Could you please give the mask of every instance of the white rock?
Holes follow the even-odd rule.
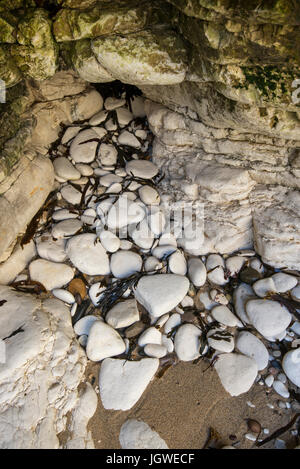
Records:
[[[284,293],[292,289],[297,285],[298,281],[296,277],[283,273],[277,273],[271,276],[274,282],[276,290],[279,293]]]
[[[59,210],[55,210],[52,216],[52,219],[55,221],[60,221],[68,219],[74,219],[78,218],[79,214],[70,212],[69,210],[65,209],[57,209]]]
[[[250,323],[245,307],[248,300],[252,298],[255,298],[255,294],[251,286],[245,283],[241,283],[234,291],[233,297],[235,309],[235,311],[238,316],[241,320],[243,322],[246,324]]]
[[[145,271],[148,272],[152,272],[162,268],[162,264],[157,258],[153,256],[149,256],[146,260],[144,264]]]
[[[286,375],[293,384],[300,388],[300,348],[296,348],[298,349],[292,350],[290,351],[285,354],[282,363],[282,367]]]
[[[127,240],[121,240],[120,247],[120,249],[125,250],[129,250],[131,249],[133,245],[134,244]]]
[[[249,300],[246,305],[246,309],[249,319],[255,328],[264,336],[273,336],[281,333],[287,328],[291,321],[291,315],[286,307],[282,305],[278,302],[269,300]]]
[[[185,324],[180,326],[176,333],[175,337],[174,348],[179,360],[184,361],[191,361],[199,357],[200,355],[199,351],[200,347],[200,341],[199,339],[202,334],[201,330],[192,324]]]
[[[117,151],[114,145],[110,144],[102,143],[99,150],[98,154],[98,158],[99,158],[102,165],[109,166],[113,166],[116,164],[117,160]]]
[[[79,163],[75,165],[75,168],[79,171],[82,176],[86,176],[88,177],[92,175],[93,173],[93,168],[90,166],[86,164],[82,163]]]
[[[156,165],[155,165],[151,162],[147,160],[131,160],[126,164],[126,168],[125,168],[128,175],[132,175],[132,176],[144,179],[152,179],[158,173],[158,169]]]
[[[151,344],[146,344],[146,346],[144,348],[144,352],[147,356],[155,358],[161,358],[165,356],[168,352],[168,351],[165,345],[155,344],[149,343]]]
[[[6,285],[10,283],[14,280],[18,281],[17,275],[21,272],[36,255],[36,250],[35,245],[33,240],[23,246],[17,245],[13,252],[10,256],[4,263],[0,264],[0,285]]]
[[[164,440],[160,437],[158,433],[154,431],[145,423],[134,419],[128,420],[122,425],[119,438],[122,449],[135,449],[133,450],[142,449],[168,449],[168,447]]]
[[[121,127],[128,125],[133,118],[133,114],[127,109],[123,107],[120,107],[116,110],[118,122]]]
[[[139,336],[138,340],[138,344],[141,348],[148,344],[156,344],[160,345],[162,342],[162,335],[160,331],[155,327],[149,327]]]
[[[121,250],[111,255],[110,266],[112,274],[117,278],[124,278],[128,277],[137,272],[140,272],[142,267],[142,259],[140,255],[134,252],[130,251],[125,251]]]
[[[264,278],[257,281],[253,283],[253,289],[257,296],[263,298],[270,292],[275,292],[276,288],[273,280],[272,277],[268,277],[270,278]]]
[[[207,258],[206,265],[207,271],[211,270],[218,266],[225,267],[225,263],[223,257],[218,254],[210,254]]]
[[[99,131],[96,130],[96,128],[90,128],[82,131],[75,137],[71,144],[70,149],[70,155],[75,162],[76,163],[89,163],[93,161],[96,157],[96,151],[98,143],[99,138],[101,138],[101,133],[99,136]],[[103,129],[99,129],[103,132],[102,135],[103,137],[107,132]]]
[[[127,410],[133,407],[140,398],[157,371],[159,364],[159,360],[155,358],[146,358],[138,361],[133,361],[113,359],[105,359],[101,365],[99,377],[99,386],[102,403],[105,409],[122,410]]]
[[[226,326],[233,327],[237,326],[239,324],[239,320],[237,318],[231,311],[227,306],[221,305],[223,306],[217,306],[213,307],[211,313],[213,318],[220,323]]]
[[[108,97],[105,101],[104,106],[106,110],[112,110],[116,109],[125,105],[126,101],[125,99],[120,99],[112,97]]]
[[[71,304],[75,303],[75,299],[73,295],[68,291],[64,289],[54,289],[53,291],[52,289],[52,294],[57,298],[61,300],[66,303]]]
[[[95,321],[92,326],[89,333],[86,351],[88,358],[93,361],[99,361],[106,358],[114,356],[119,355],[125,352],[125,344],[118,332],[114,330],[111,326],[101,321]]]
[[[44,234],[35,239],[37,251],[39,256],[44,259],[55,262],[64,262],[67,257],[65,250],[65,240],[61,239],[57,240],[53,240],[52,236],[48,234]]]
[[[191,296],[187,296],[182,300],[181,305],[183,308],[186,307],[192,307],[194,306],[194,302],[193,298],[189,297]]]
[[[121,145],[125,145],[133,147],[138,149],[142,146],[141,145],[139,141],[135,136],[135,135],[131,133],[126,130],[125,130],[121,132],[118,138],[118,143]]]
[[[189,287],[189,282],[187,278],[183,276],[172,274],[160,274],[156,275],[143,276],[138,283],[135,292],[135,296],[138,302],[142,304],[151,315],[158,317],[168,312],[177,306],[187,294]]]
[[[64,145],[69,143],[78,133],[81,129],[81,127],[79,126],[76,126],[72,127],[68,127],[65,132],[61,140],[61,144],[63,144]]]
[[[159,241],[159,246],[167,245],[170,246],[170,245],[175,247],[176,249],[177,245],[177,241],[175,237],[172,233],[168,232],[165,232],[160,236]]]
[[[90,118],[89,123],[89,125],[94,126],[98,125],[105,121],[107,117],[108,113],[107,111],[103,110],[102,110]]]
[[[294,301],[299,301],[300,303],[300,285],[299,285],[295,287],[291,290],[291,296]]]
[[[181,251],[177,251],[170,255],[168,259],[168,265],[170,272],[175,273],[173,274],[185,275],[187,271],[187,265],[185,257]]]
[[[297,334],[298,335],[300,335],[300,322],[296,321],[297,322],[294,322],[291,328],[291,330]]]
[[[207,275],[205,266],[202,261],[198,258],[190,258],[188,262],[188,274],[191,281],[196,287],[199,287],[204,285],[206,281],[206,275]]]
[[[164,213],[156,207],[151,206],[151,211],[147,218],[149,226],[151,230],[156,236],[160,236],[164,229],[166,224],[166,221]]]
[[[102,320],[103,322],[102,318],[92,315],[86,315],[77,321],[74,325],[74,329],[75,333],[79,336],[83,335],[88,336],[90,332],[90,330],[95,321],[97,321]]]
[[[139,312],[137,306],[136,299],[127,299],[129,300],[122,301],[118,303],[110,309],[106,315],[105,319],[107,323],[115,329],[127,327],[139,320]]]
[[[226,279],[224,275],[224,270],[225,264],[224,260],[220,255],[216,254],[210,254],[207,259],[206,265],[207,275],[208,279],[213,283],[219,285],[224,285],[228,283],[229,279]]]
[[[143,208],[137,203],[132,201],[125,197],[120,196],[118,200],[110,209],[108,213],[107,224],[109,229],[115,230],[113,229],[121,228],[133,223],[139,223],[145,216],[145,212]]]
[[[62,186],[61,193],[62,197],[69,203],[73,205],[76,205],[80,203],[82,195],[80,191],[76,189],[72,186],[71,185],[67,185],[63,187]]]
[[[251,388],[256,378],[258,370],[256,361],[253,359],[237,353],[227,353],[219,355],[214,365],[223,386],[228,393],[232,396],[237,396],[246,392]]]
[[[145,185],[141,186],[138,191],[140,199],[147,205],[159,205],[160,201],[160,197],[157,191],[153,187]]]
[[[154,235],[150,229],[146,219],[143,219],[139,224],[135,226],[133,224],[133,230],[130,230],[130,235],[135,244],[143,249],[149,249],[152,247],[154,239]]]
[[[106,230],[102,230],[100,233],[99,237],[102,245],[106,251],[113,253],[117,251],[120,247],[120,240],[115,234],[110,231]]]
[[[131,106],[134,117],[144,117],[146,116],[145,109],[145,99],[140,96],[135,96],[131,101]]]
[[[104,175],[101,177],[100,178],[100,184],[105,187],[108,187],[115,183],[119,183],[122,182],[122,178],[121,177],[111,173],[107,173],[109,174]]]
[[[165,326],[164,327],[164,332],[166,335],[170,333],[173,329],[181,324],[181,316],[179,313],[175,313],[170,316],[170,317],[166,322]]]
[[[166,348],[168,353],[172,353],[174,350],[174,344],[171,338],[169,338],[164,334],[162,334],[162,346],[163,344]]]
[[[177,251],[177,247],[173,245],[160,245],[153,248],[152,251],[153,256],[159,259],[161,259],[165,258],[173,253]]]
[[[52,262],[47,260],[42,259],[38,259],[31,262],[29,266],[29,270],[30,276],[32,280],[40,282],[47,290],[51,290],[62,287],[71,281],[74,276],[74,272],[72,268],[65,264],[61,263]]]
[[[61,177],[67,180],[73,180],[80,179],[81,175],[80,173],[72,164],[66,157],[59,157],[54,159],[53,164],[55,173],[60,177]]]
[[[286,386],[281,381],[277,380],[276,379],[273,383],[273,388],[276,392],[276,393],[285,398],[289,398],[290,394]]]
[[[223,329],[217,328],[211,328],[207,334],[208,341],[207,339],[207,341],[209,346],[218,351],[221,352],[229,353],[233,351],[234,347],[234,340],[231,334],[230,334]],[[227,339],[229,340],[225,340],[225,338]],[[215,336],[216,338],[212,337]]]
[[[241,331],[238,335],[236,342],[236,346],[237,350],[243,354],[252,358],[256,361],[259,370],[265,369],[268,364],[269,354],[267,349],[261,340],[260,340],[254,335],[246,331]]]
[[[89,233],[85,233],[74,237],[69,240],[66,247],[66,252],[69,258],[75,267],[82,272],[89,275],[108,275],[110,272],[109,259],[101,243],[97,239],[96,235]]]
[[[239,273],[243,266],[245,262],[245,258],[241,256],[234,256],[227,258],[225,262],[226,268],[230,273],[230,276],[235,276]]]
[[[52,229],[52,235],[54,239],[58,239],[67,238],[72,236],[78,232],[81,228],[83,224],[81,220],[75,219],[68,219],[60,222],[54,225]]]
[[[105,124],[105,128],[109,131],[116,131],[117,129],[117,125],[111,117]]]
[[[255,258],[253,258],[250,262],[250,267],[251,267],[258,272],[262,274],[264,274],[265,270],[264,266],[260,260],[261,259]]]
[[[204,291],[199,294],[199,299],[203,305],[204,309],[208,310],[212,310],[213,307],[218,306],[220,305],[211,299],[209,294],[208,291]]]
[[[97,282],[92,285],[91,286],[89,290],[89,295],[92,302],[95,306],[97,306],[102,297],[103,292],[106,290],[106,287],[101,287],[101,282]]]

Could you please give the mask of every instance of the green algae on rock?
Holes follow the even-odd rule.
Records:
[[[16,33],[15,35],[17,21],[16,17],[9,12],[1,12],[0,17],[0,43],[15,43],[16,41]]]
[[[116,36],[111,36],[104,38],[98,38],[92,41],[92,49],[98,60],[103,66],[107,70],[116,78],[124,82],[139,85],[154,85],[173,84],[182,82],[185,77],[187,69],[186,58],[186,50],[182,41],[172,30],[155,32],[143,31],[132,34],[126,37]]]
[[[103,83],[113,81],[114,79],[110,73],[105,70],[105,69],[97,60],[91,49],[90,39],[84,39],[75,42],[74,44],[72,43],[70,54],[72,64],[75,70],[81,78],[89,82],[96,83]]]
[[[12,58],[10,54],[9,45],[0,45],[0,79],[5,82],[6,87],[10,87],[15,85],[21,81],[22,75],[14,60]]]

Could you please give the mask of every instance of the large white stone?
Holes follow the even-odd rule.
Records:
[[[116,109],[116,110],[118,122],[121,127],[128,125],[131,120],[133,119],[133,115],[129,110],[124,107],[120,107]]]
[[[146,219],[143,219],[140,223],[135,226],[133,224],[133,229],[129,232],[131,237],[135,244],[143,249],[149,249],[152,247],[154,240],[154,236],[151,230],[150,229]]]
[[[255,298],[255,294],[252,288],[249,284],[243,283],[241,283],[234,291],[233,297],[235,310],[236,313],[243,323],[244,321],[245,325],[250,323],[246,310],[246,304],[249,299],[254,298]]]
[[[39,256],[44,259],[55,262],[64,262],[67,257],[65,250],[65,245],[66,241],[62,239],[54,240],[50,234],[42,234],[41,236],[35,239],[37,251]]]
[[[246,310],[250,321],[253,325],[262,335],[267,337],[276,335],[281,333],[287,328],[291,321],[291,315],[286,307],[278,302],[269,300],[249,300],[246,305]]]
[[[149,327],[140,335],[138,340],[138,344],[141,348],[148,344],[156,344],[161,345],[162,341],[162,335],[160,331],[155,327]]]
[[[159,360],[154,358],[147,358],[136,361],[121,360],[108,358],[103,361],[100,368],[99,381],[100,394],[103,405],[105,409],[120,410],[130,410],[140,398],[157,371],[159,364]]]
[[[102,245],[106,250],[107,251],[112,253],[117,251],[120,247],[120,239],[113,233],[108,230],[102,230],[100,233],[99,237]]]
[[[280,272],[275,274],[271,277],[275,285],[276,291],[279,293],[284,293],[287,291],[292,289],[297,285],[298,281],[296,277],[283,273]]]
[[[120,145],[124,145],[133,147],[138,149],[142,146],[141,145],[139,141],[135,136],[135,135],[130,132],[126,130],[122,131],[124,132],[121,132],[118,138],[118,142]]]
[[[168,265],[170,272],[180,275],[185,275],[187,271],[187,265],[185,257],[183,253],[179,251],[177,251],[170,255],[168,259]]]
[[[119,228],[121,228],[133,223],[137,223],[141,221],[145,216],[145,210],[137,203],[130,200],[126,197],[121,196],[115,204],[110,208],[108,213],[107,224],[108,228],[113,230]]]
[[[32,280],[40,282],[48,290],[52,290],[56,288],[60,288],[70,282],[74,276],[74,270],[69,266],[65,264],[61,263],[52,262],[47,260],[42,259],[38,259],[31,262],[29,266],[29,270],[30,276]]]
[[[95,361],[99,361],[106,358],[114,356],[119,355],[125,352],[126,347],[124,342],[118,332],[109,325],[101,321],[95,321],[92,325],[89,332],[87,345],[86,350],[87,355],[90,360]]]
[[[62,197],[69,203],[75,205],[79,204],[81,200],[82,195],[80,191],[76,189],[72,186],[71,185],[67,185],[63,187],[62,186],[61,193]]]
[[[264,278],[257,281],[253,283],[253,289],[257,296],[264,298],[267,294],[272,292],[276,292],[276,288],[273,280],[272,277],[268,277],[270,278]]]
[[[298,348],[294,350],[291,350],[285,354],[282,362],[282,366],[285,373],[292,383],[299,387],[300,389],[300,348]]]
[[[178,305],[187,294],[189,287],[189,282],[187,278],[183,276],[172,274],[159,274],[157,275],[151,275],[142,277],[138,283],[135,292],[135,297],[147,310],[152,316],[158,317],[170,311]]]
[[[164,440],[160,437],[158,433],[153,430],[144,422],[133,419],[129,419],[122,426],[120,432],[119,438],[122,449],[168,449],[168,447]]]
[[[94,322],[99,320],[99,317],[92,315],[86,315],[77,321],[74,325],[74,332],[79,336],[84,335],[88,336],[91,328],[94,323]]]
[[[214,319],[225,326],[234,327],[238,325],[239,321],[237,318],[231,311],[228,307],[224,305],[219,305],[221,306],[216,306],[212,308],[211,314]]]
[[[257,364],[255,360],[240,354],[233,353],[220,354],[214,365],[223,386],[228,393],[232,396],[237,396],[246,392],[251,388],[256,378],[258,370]]]
[[[140,272],[142,267],[142,259],[140,255],[131,251],[127,251],[121,250],[117,252],[112,254],[110,262],[110,266],[112,274],[117,278],[124,278],[128,277],[137,272]]]
[[[83,224],[81,220],[75,219],[68,219],[60,222],[54,225],[52,229],[52,235],[54,239],[58,239],[71,237],[72,236],[78,232],[81,228]]]
[[[200,347],[200,337],[202,334],[201,330],[193,324],[184,324],[179,327],[178,331],[176,332],[174,344],[175,351],[180,361],[191,361],[198,358],[200,355],[199,351]]]
[[[89,275],[108,275],[110,272],[109,259],[101,243],[97,239],[96,235],[89,233],[85,233],[74,237],[69,240],[66,247],[66,252],[73,265],[82,272]]]
[[[127,327],[139,320],[139,312],[137,306],[136,299],[127,299],[129,300],[122,301],[118,303],[110,309],[106,315],[105,319],[107,323],[115,329]]]
[[[73,160],[77,163],[89,163],[93,161],[96,157],[96,151],[98,143],[100,136],[95,129],[90,128],[79,132],[72,142],[70,148],[70,154]],[[107,133],[103,128],[103,136]]]
[[[236,342],[236,347],[239,352],[252,358],[256,361],[259,370],[265,369],[268,364],[269,354],[267,349],[261,340],[260,340],[254,335],[247,331],[241,331],[238,335]]]
[[[211,328],[207,334],[208,341],[207,339],[207,341],[209,346],[218,351],[228,353],[233,351],[234,347],[234,340],[231,334],[230,334],[223,329],[217,328]],[[225,333],[225,338],[224,336]]]
[[[117,160],[117,151],[114,145],[110,144],[102,143],[99,150],[98,155],[99,158],[102,165],[111,166],[116,164]]]

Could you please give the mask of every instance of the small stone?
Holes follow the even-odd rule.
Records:
[[[113,253],[117,251],[120,247],[120,239],[113,233],[107,230],[103,230],[102,232],[101,230],[99,237],[102,245],[106,251]]]
[[[149,327],[142,333],[138,340],[138,344],[141,348],[148,344],[158,344],[160,345],[162,341],[162,335],[160,331],[156,328],[154,327]]]
[[[239,273],[243,266],[245,262],[245,258],[241,256],[234,256],[227,258],[225,262],[226,268],[229,272],[231,277],[235,276]]]
[[[133,114],[127,109],[123,107],[120,107],[116,109],[116,110],[118,122],[121,128],[129,124],[132,119],[133,121]]]
[[[110,326],[101,321],[95,321],[92,326],[89,333],[86,351],[88,358],[93,361],[99,361],[105,358],[114,356],[119,355],[125,352],[125,344],[120,335]]]
[[[164,328],[164,332],[167,336],[173,329],[181,324],[181,316],[179,313],[175,313],[170,316],[170,317],[166,322]]]
[[[154,235],[159,236],[160,236],[164,229],[166,224],[165,216],[163,212],[157,208],[156,207],[152,207],[150,214],[148,216],[148,223],[151,230]]]
[[[61,177],[67,180],[75,180],[80,179],[81,175],[80,173],[72,164],[66,157],[59,157],[54,159],[53,164],[55,173],[60,177]]]
[[[123,251],[121,250],[111,255],[110,266],[112,274],[117,278],[125,278],[130,276],[135,273],[140,272],[142,267],[142,259],[140,255],[134,252],[130,251]]]
[[[131,338],[136,337],[141,334],[140,333],[144,331],[146,326],[145,325],[142,321],[138,321],[127,328],[125,332],[125,337],[130,339]]]
[[[268,375],[265,379],[265,383],[267,387],[271,387],[273,384],[274,380],[274,376],[272,375]]]
[[[29,266],[29,271],[31,280],[40,282],[47,290],[51,290],[62,287],[71,281],[74,276],[74,272],[72,268],[65,264],[61,263],[52,262],[47,260],[42,259],[38,259],[31,262]]]
[[[237,326],[239,322],[235,315],[233,314],[227,306],[214,306],[216,307],[212,308],[211,313],[214,319],[220,323],[226,326],[233,327]]]
[[[269,300],[249,300],[246,305],[246,309],[249,319],[255,328],[265,337],[269,336],[273,336],[282,332],[287,328],[291,321],[291,315],[287,308],[278,302]]]
[[[153,187],[145,185],[141,186],[138,191],[140,199],[147,205],[159,205],[160,201],[160,197],[157,191]]]
[[[132,449],[136,450],[143,449],[168,449],[168,447],[164,440],[160,437],[158,433],[154,431],[145,423],[134,419],[128,420],[122,425],[119,438],[122,449]]]
[[[109,111],[112,110],[119,108],[125,105],[126,101],[125,99],[120,99],[112,97],[107,97],[104,103],[104,105],[105,109]]]
[[[255,294],[251,286],[245,283],[241,283],[234,291],[233,298],[234,302],[235,310],[236,313],[243,323],[248,324],[250,323],[245,307],[248,300],[252,298],[255,298]]]
[[[89,177],[89,176],[93,175],[93,168],[90,166],[86,164],[82,163],[79,163],[75,165],[75,167],[80,173],[83,176]]]
[[[69,240],[66,247],[66,252],[69,258],[75,267],[82,272],[89,275],[107,275],[110,273],[109,260],[107,255],[103,247],[94,234],[90,233],[86,233],[74,237]]]
[[[144,179],[152,179],[158,173],[158,169],[156,165],[155,166],[152,162],[145,160],[130,160],[126,165],[126,170],[127,174],[136,177]]]
[[[57,298],[66,303],[71,304],[75,303],[75,299],[73,295],[68,291],[63,289],[54,289],[53,291],[52,289],[52,294]]]
[[[127,327],[138,321],[139,321],[139,312],[137,306],[136,299],[127,299],[129,300],[122,301],[118,303],[110,309],[106,315],[105,321],[112,327],[116,329]]]
[[[58,209],[60,210],[55,210],[52,216],[52,219],[55,221],[60,221],[68,219],[77,219],[79,214],[70,212],[69,210],[65,209]]]
[[[135,296],[138,302],[140,302],[152,316],[158,317],[168,312],[177,306],[187,294],[189,287],[189,282],[186,277],[174,274],[157,274],[142,277],[138,283],[135,292]]]
[[[135,244],[143,249],[149,249],[153,246],[154,236],[149,227],[146,219],[143,219],[137,226],[133,225],[133,230],[130,230],[130,235]]]
[[[104,174],[101,178],[100,176],[100,184],[105,187],[108,187],[115,183],[119,183],[122,182],[122,178],[121,177],[114,174],[109,173],[105,175]]]
[[[84,282],[79,278],[75,278],[69,283],[68,288],[69,292],[73,294],[74,296],[77,294],[79,294],[81,299],[83,300],[85,298],[86,294],[86,286]]]
[[[95,321],[99,321],[100,319],[99,317],[92,315],[86,315],[80,319],[75,323],[74,328],[75,333],[79,336],[84,335],[88,336],[90,332],[90,330]]]
[[[184,361],[191,361],[198,358],[200,355],[199,351],[200,345],[200,341],[199,339],[202,334],[201,330],[193,324],[185,324],[180,326],[175,336],[174,348],[179,360]]]
[[[237,353],[227,353],[219,355],[214,365],[223,386],[228,393],[232,396],[237,396],[246,392],[251,388],[256,378],[258,370],[256,361],[253,359]]]
[[[152,251],[153,256],[159,259],[161,259],[165,258],[169,256],[173,253],[177,251],[177,247],[173,245],[158,245],[160,246],[156,246]]]
[[[295,287],[291,290],[291,296],[294,301],[296,301],[300,302],[300,285],[299,285]]]
[[[257,281],[252,285],[253,289],[257,296],[264,298],[268,293],[272,292],[276,292],[276,288],[273,280],[272,277],[267,278],[261,279]]]
[[[35,239],[38,255],[42,258],[54,262],[64,262],[67,257],[65,250],[65,241],[62,239],[57,240],[53,240],[52,236],[48,234],[44,234]]]
[[[284,355],[282,363],[282,367],[286,375],[290,381],[298,387],[300,387],[300,348],[298,348],[294,350],[291,350]]]
[[[236,348],[243,354],[248,356],[252,358],[257,362],[258,370],[262,370],[266,368],[268,364],[269,354],[267,349],[261,340],[260,340],[254,335],[247,331],[243,331],[238,334],[236,344]]]
[[[185,257],[181,251],[177,251],[170,255],[168,259],[168,265],[170,272],[175,273],[173,274],[185,275],[187,271],[187,265]]]
[[[55,239],[61,239],[70,237],[77,233],[82,227],[83,224],[81,220],[75,219],[67,219],[69,220],[64,220],[54,225],[52,229],[52,237]]]
[[[285,398],[289,398],[290,394],[285,384],[278,380],[275,380],[273,383],[273,389],[281,396]]]
[[[98,158],[99,158],[102,165],[107,166],[114,166],[117,162],[117,154],[118,154],[117,150],[115,146],[111,144],[102,143],[99,150],[98,154]]]
[[[96,128],[90,128],[79,132],[72,142],[70,148],[70,155],[73,160],[77,163],[89,163],[93,161],[96,157],[96,152],[99,138],[101,137],[101,133],[100,136]],[[105,129],[99,129],[102,133],[102,137],[107,133]]]
[[[69,143],[78,133],[81,129],[81,127],[79,126],[75,126],[73,127],[68,127],[64,133],[61,140],[61,144],[65,145]]]
[[[155,358],[161,358],[165,356],[168,352],[166,347],[163,345],[158,344],[154,344],[150,343],[151,344],[146,344],[146,346],[144,348],[144,352],[147,356]]]
[[[124,227],[130,224],[137,223],[141,222],[145,216],[145,211],[140,205],[135,202],[131,201],[127,198],[121,196],[115,204],[109,209],[107,221],[107,225],[109,229],[113,230]]]
[[[103,361],[100,368],[99,381],[100,394],[103,405],[105,409],[121,410],[125,411],[133,407],[140,398],[157,371],[159,364],[159,360],[155,358],[147,358],[136,361],[132,361],[109,358]]]
[[[91,286],[89,290],[89,295],[91,300],[95,307],[96,306],[97,306],[101,299],[102,295],[102,294],[106,289],[106,287],[101,287],[101,282],[97,282],[92,285]]]
[[[91,117],[89,121],[89,125],[94,126],[96,126],[100,124],[106,120],[108,113],[107,111],[103,110]]]
[[[131,146],[131,147],[139,149],[141,146],[140,142],[139,141],[135,136],[135,135],[126,130],[125,130],[121,132],[118,138],[118,143],[121,145]]]
[[[145,261],[144,266],[146,272],[153,272],[162,268],[162,263],[157,258],[153,256],[149,256]]]
[[[298,281],[296,277],[283,273],[276,273],[271,277],[274,283],[276,291],[279,293],[284,293],[292,289],[297,285]]]
[[[62,186],[61,193],[62,197],[69,203],[73,205],[77,205],[80,204],[81,199],[82,195],[81,192],[76,189],[72,186],[71,185],[67,185],[63,187]]]
[[[209,346],[218,351],[228,353],[232,352],[234,348],[234,340],[231,334],[219,328],[211,328],[207,334],[208,341],[207,339],[207,341]]]
[[[193,258],[188,260],[188,274],[191,281],[196,287],[200,287],[204,285],[206,281],[206,275],[207,275],[205,266],[203,262],[198,258]]]

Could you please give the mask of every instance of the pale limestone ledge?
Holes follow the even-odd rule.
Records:
[[[69,310],[61,301],[54,299],[41,300],[33,296],[15,292],[8,287],[0,286],[0,298],[8,301],[1,306],[0,324],[1,336],[6,346],[6,362],[0,364],[0,414],[1,448],[47,448],[54,449],[60,447],[58,434],[66,429],[68,415],[70,423],[70,431],[67,446],[77,445],[82,448],[93,447],[91,436],[86,427],[88,420],[95,413],[97,397],[90,385],[84,385],[82,390],[78,393],[78,387],[83,380],[86,363],[86,358],[82,349],[76,341],[71,323]],[[20,331],[11,337],[6,338],[19,329]]]

